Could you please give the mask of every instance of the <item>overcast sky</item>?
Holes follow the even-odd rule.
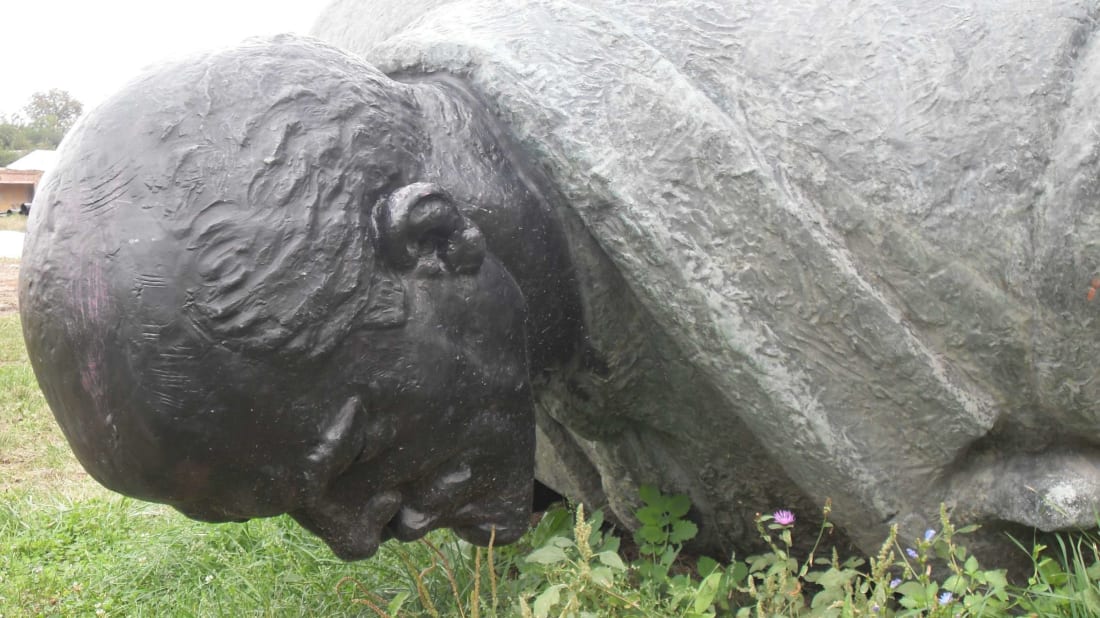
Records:
[[[195,51],[232,44],[250,36],[290,32],[307,33],[319,12],[330,0],[188,0],[184,2],[160,0],[0,0],[0,114],[18,113],[34,92],[56,88],[67,90],[88,108],[104,99],[145,66],[155,61]]]

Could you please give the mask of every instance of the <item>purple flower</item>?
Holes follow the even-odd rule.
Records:
[[[944,591],[938,598],[938,600],[941,605],[945,605],[951,602],[953,598],[953,594],[949,591]]]
[[[795,516],[790,510],[778,510],[773,513],[773,518],[776,523],[783,526],[787,526],[792,525],[795,521]]]
[[[871,608],[871,612],[877,614],[880,610],[880,606],[876,603]]]
[[[893,578],[889,583],[889,587],[892,589],[896,589],[902,582],[900,578]]]
[[[930,541],[934,538],[936,534],[935,530],[931,529],[927,529],[924,534],[924,539],[926,542]]]
[[[918,554],[915,549],[911,548],[906,548],[905,552],[909,557],[913,559],[917,559],[918,558]]]

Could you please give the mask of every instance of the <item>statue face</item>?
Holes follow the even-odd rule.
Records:
[[[524,298],[510,275],[486,252],[482,236],[441,187],[419,182],[425,138],[408,90],[353,58],[309,41],[279,38],[164,66],[144,76],[87,116],[62,149],[59,168],[43,191],[24,254],[21,305],[27,341],[39,382],[77,457],[94,478],[120,493],[168,504],[197,520],[230,521],[289,513],[347,559],[369,557],[384,538],[413,539],[444,525],[475,542],[515,540],[527,526],[534,466],[534,423],[526,354]],[[199,86],[209,79],[232,85],[210,100]],[[305,93],[286,106],[286,92]]]
[[[168,500],[178,509],[197,519],[221,521],[288,512],[347,560],[370,557],[385,538],[413,540],[437,527],[450,527],[471,543],[512,542],[525,531],[531,502],[534,450],[534,421],[526,352],[524,299],[514,280],[492,256],[485,256],[480,233],[437,186],[419,183],[400,190],[378,209],[379,269],[365,293],[372,297],[355,326],[320,367],[306,371],[319,388],[296,397],[278,383],[267,389],[252,381],[240,396],[264,411],[262,428],[210,422],[203,437],[182,442],[214,445],[217,451],[196,456],[211,473],[195,492],[178,488],[188,483],[189,471],[177,468],[169,475],[181,499]],[[221,371],[242,366],[242,358],[216,364]],[[251,455],[247,460],[238,456],[243,445]]]
[[[319,536],[343,559],[363,559],[374,554],[380,542],[390,538],[413,541],[435,528],[449,527],[466,540],[480,544],[513,542],[528,528],[534,464],[534,420],[525,346],[523,298],[510,275],[490,256],[476,273],[459,275],[435,268],[432,256],[408,272],[396,276],[404,289],[405,323],[395,328],[364,328],[348,337],[330,363],[340,375],[318,377],[333,388],[344,387],[342,397],[325,399],[299,427],[311,448],[294,453],[277,439],[285,430],[232,432],[226,425],[214,426],[218,446],[266,453],[258,459],[280,462],[279,483],[272,483],[270,466],[235,467],[229,456],[206,458],[212,480],[192,498],[171,504],[189,516],[208,521],[238,520],[288,511],[305,527]],[[178,486],[183,474],[171,481]]]
[[[410,541],[437,527],[450,527],[468,541],[487,544],[494,528],[497,542],[512,542],[526,529],[531,500],[534,445],[533,406],[527,374],[522,296],[509,274],[490,257],[476,274],[454,276],[423,262],[403,277],[409,319],[402,328],[368,331],[349,339],[345,353],[350,379],[361,389],[369,436],[366,448],[347,469],[329,482],[325,491],[312,504],[291,513],[299,522],[323,538],[339,556],[350,559],[368,557],[386,537]]]

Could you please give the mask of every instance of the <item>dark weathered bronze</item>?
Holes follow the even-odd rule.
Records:
[[[530,374],[572,353],[576,300],[562,283],[570,271],[553,218],[507,148],[457,85],[444,79],[406,86],[333,48],[300,39],[276,39],[184,60],[146,73],[82,121],[63,148],[61,165],[41,192],[42,209],[26,246],[21,304],[30,357],[51,407],[82,464],[98,481],[122,493],[169,504],[197,520],[226,521],[289,513],[346,559],[369,557],[384,538],[413,539],[444,525],[473,542],[510,542],[525,530],[532,499],[534,427]],[[524,322],[539,351],[528,359]]]

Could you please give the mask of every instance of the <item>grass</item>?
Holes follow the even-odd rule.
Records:
[[[22,215],[9,215],[5,216],[0,216],[0,231],[15,231],[26,232],[27,217]]]
[[[97,613],[135,616],[328,615],[347,612],[352,606],[331,588],[352,567],[327,556],[327,550],[291,523],[280,519],[256,521],[238,525],[210,526],[192,522],[161,507],[107,495],[64,501],[32,491],[16,491],[4,496],[5,505],[0,508],[0,537],[7,539],[0,553],[0,571],[6,574],[0,584],[0,611],[5,615],[93,615]]]
[[[0,315],[0,616],[52,616],[99,615],[136,616],[248,616],[376,615],[335,588],[347,576],[383,593],[402,562],[388,545],[375,560],[351,564],[339,562],[323,544],[287,518],[256,520],[243,524],[208,525],[190,520],[168,508],[127,499],[104,490],[81,470],[52,419],[27,361],[17,314]]]
[[[336,587],[344,578],[352,578],[377,594],[392,594],[390,582],[400,581],[404,569],[395,548],[388,545],[371,561],[349,564],[337,560],[322,543],[285,517],[231,524],[213,525],[191,521],[167,508],[106,494],[71,500],[52,497],[36,491],[7,491],[3,496],[0,515],[0,616],[59,616],[92,615],[143,616],[376,616],[354,600],[351,589]]]
[[[903,550],[894,530],[878,556],[841,559],[837,556],[795,556],[791,536],[796,524],[768,515],[758,517],[758,531],[773,551],[721,564],[705,558],[679,563],[680,544],[695,535],[695,527],[685,519],[691,504],[682,496],[664,496],[653,487],[643,491],[635,561],[623,560],[618,538],[601,530],[599,513],[586,520],[580,506],[572,513],[552,511],[516,546],[475,551],[444,530],[433,532],[425,543],[385,544],[372,560],[349,564],[337,560],[323,543],[285,517],[216,526],[192,521],[165,507],[124,498],[102,489],[81,470],[52,419],[29,366],[17,314],[0,314],[0,618],[14,616],[390,616],[479,617],[580,615],[648,617],[653,616],[969,616],[973,615],[1100,616],[1100,536],[1058,537],[1058,547],[1020,546],[1031,553],[1035,571],[1025,587],[1010,586],[1003,570],[982,568],[957,540],[970,526],[956,531],[943,511],[941,525]],[[951,574],[945,581],[932,580],[934,563]]]
[[[16,616],[379,616],[362,599],[416,596],[418,565],[433,565],[445,554],[456,567],[471,551],[447,531],[435,531],[427,537],[433,545],[387,543],[371,561],[343,563],[321,542],[286,516],[237,524],[212,525],[189,520],[168,507],[136,501],[109,492],[87,476],[72,455],[39,390],[28,361],[17,314],[0,315],[0,618]],[[451,594],[450,582],[438,577],[420,582],[431,595],[445,598]]]
[[[15,490],[28,487],[61,495],[71,495],[95,489],[85,478],[53,420],[37,384],[27,358],[17,314],[0,315],[0,472],[0,491]]]

